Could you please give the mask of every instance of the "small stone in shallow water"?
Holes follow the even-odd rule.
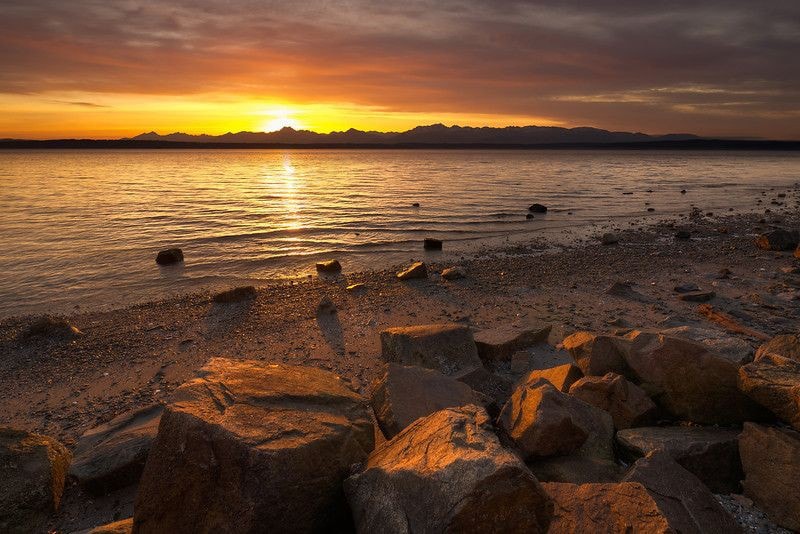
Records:
[[[423,242],[423,248],[426,250],[442,250],[443,243],[441,240],[432,238],[425,238]]]
[[[156,263],[160,265],[168,265],[182,262],[184,261],[184,257],[182,249],[178,248],[170,248],[172,249],[163,250],[158,253],[156,259]]]
[[[529,211],[535,213],[545,213],[549,210],[548,209],[547,207],[543,205],[538,203],[534,203],[529,207]]]

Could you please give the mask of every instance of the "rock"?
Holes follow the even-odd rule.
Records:
[[[798,246],[795,250],[793,255],[795,256],[793,257],[800,259],[800,245],[798,245]]]
[[[540,342],[546,341],[550,330],[549,324],[542,326],[528,326],[524,327],[506,326],[480,330],[475,333],[475,341],[480,359],[485,362],[510,361],[513,354],[518,351]]]
[[[553,518],[547,534],[603,533],[659,533],[678,532],[669,522],[654,499],[641,484],[635,482],[578,484],[545,482],[541,485],[555,503]]]
[[[674,291],[677,293],[687,293],[700,291],[700,288],[696,284],[690,283],[685,283],[687,284],[682,284],[674,287]]]
[[[616,234],[610,233],[604,233],[601,238],[601,243],[604,245],[613,245],[619,243],[619,238]]]
[[[647,303],[651,302],[652,299],[640,293],[633,288],[633,284],[629,282],[618,282],[613,283],[610,287],[605,290],[605,294],[637,302]]]
[[[534,203],[529,207],[529,211],[533,213],[546,213],[548,210],[548,208],[542,204]]]
[[[396,277],[402,281],[414,279],[422,279],[427,277],[427,268],[424,262],[415,262],[409,267],[405,270],[397,273]]]
[[[743,366],[739,370],[739,388],[749,397],[772,412],[778,417],[800,431],[800,362],[786,358],[777,357],[768,353],[761,356],[758,360]]]
[[[637,482],[644,486],[668,521],[674,532],[699,534],[708,532],[729,533],[739,533],[741,530],[735,520],[725,511],[712,494],[699,479],[676,463],[668,454],[662,451],[658,451],[636,461],[623,479],[623,482]]]
[[[714,493],[737,493],[740,488],[739,482],[742,478],[742,469],[739,457],[738,438],[739,430],[727,428],[687,426],[672,426],[668,427],[646,427],[621,430],[615,436],[623,459],[630,462],[659,450],[667,452],[677,463],[697,477]]]
[[[218,293],[212,297],[213,302],[218,303],[232,303],[255,299],[257,296],[257,289],[253,286],[241,286]]]
[[[156,263],[160,265],[168,265],[183,262],[184,258],[183,251],[179,248],[172,248],[158,252],[156,259]]]
[[[373,452],[362,470],[345,481],[345,488],[352,511],[357,532],[423,533],[450,532],[456,533],[546,532],[552,513],[552,504],[537,480],[516,456],[503,448],[494,433],[488,416],[483,408],[469,405],[464,407],[445,409],[417,421]]]
[[[414,202],[413,204],[412,202],[412,207],[420,207],[420,203],[418,202]]]
[[[630,370],[622,374],[642,388],[662,410],[673,417],[702,424],[733,424],[760,418],[764,415],[757,406],[739,391],[737,386],[738,374],[738,365],[709,351],[705,345],[686,339],[652,332],[634,331],[624,338],[630,342],[625,351],[625,360]]]
[[[317,272],[326,273],[337,273],[341,272],[342,268],[340,262],[334,259],[315,263],[316,268]]]
[[[765,511],[771,520],[784,527],[796,531],[800,530],[800,493],[797,485],[800,478],[800,434],[794,431],[762,426],[752,423],[745,423],[739,442],[739,447],[745,478],[742,483],[745,495],[753,499],[757,506]]]
[[[626,380],[623,376],[613,373],[608,373],[602,377],[585,377],[578,380],[569,387],[569,394],[610,414],[613,420],[615,428],[622,429],[639,426],[654,421],[656,410],[656,406],[643,390]]]
[[[483,367],[468,369],[453,375],[453,378],[467,385],[475,391],[494,399],[498,407],[502,407],[508,399],[511,393],[513,386],[511,381],[505,378],[492,373]]]
[[[426,238],[423,241],[423,248],[426,250],[442,250],[443,246],[443,242],[440,239]]]
[[[45,315],[34,318],[28,326],[20,334],[20,339],[29,339],[38,337],[59,340],[69,340],[84,335],[81,331],[73,325],[65,318],[51,315]]]
[[[133,518],[128,518],[122,520],[78,532],[77,534],[129,534],[132,532],[133,524]]]
[[[759,236],[756,241],[756,245],[760,248],[765,250],[780,251],[789,251],[797,248],[800,241],[800,234],[796,231],[790,231],[783,229],[775,229]]]
[[[346,291],[353,293],[357,293],[365,291],[367,286],[363,283],[356,283],[347,286]]]
[[[691,238],[691,233],[687,230],[678,230],[675,234],[675,239],[683,240],[687,240]]]
[[[680,326],[659,331],[664,335],[681,337],[700,342],[707,347],[710,351],[731,361],[738,364],[743,364],[748,363],[753,360],[753,349],[751,345],[743,339],[723,334],[718,331],[687,326]]]
[[[563,348],[569,352],[575,360],[579,368],[587,375],[602,375],[608,372],[615,372],[619,374],[625,374],[628,368],[623,355],[623,347],[627,345],[627,341],[614,336],[602,335],[597,335],[590,332],[582,331],[566,337],[562,343]]]
[[[771,354],[783,358],[785,358],[800,362],[800,335],[794,334],[787,334],[785,335],[778,335],[760,346],[756,351],[755,358],[757,360],[768,354]]]
[[[479,400],[472,389],[464,383],[433,370],[412,366],[404,366],[389,362],[384,373],[372,386],[372,405],[378,424],[386,437],[390,439],[419,418],[424,417],[442,409],[470,404],[480,404]]]
[[[688,302],[706,302],[712,300],[715,296],[715,292],[711,291],[694,291],[681,294],[678,297],[680,300]]]
[[[141,409],[125,413],[104,424],[87,431],[77,442],[72,463],[69,470],[69,475],[77,480],[82,487],[93,493],[104,493],[120,488],[136,484],[140,478],[151,445],[158,431],[158,427],[163,409],[162,405],[152,405]]]
[[[453,323],[390,328],[380,333],[382,353],[384,361],[410,365],[416,365],[438,370],[446,375],[454,375],[461,372],[482,367],[471,330],[465,326]]]
[[[532,370],[521,380],[521,383],[526,384],[534,383],[541,379],[547,380],[558,390],[565,393],[569,391],[571,385],[583,377],[583,374],[579,368],[572,364],[564,364],[552,368]]]
[[[26,534],[36,532],[47,532],[47,523],[51,514],[57,510],[60,504],[70,459],[70,453],[61,443],[50,437],[0,426],[0,532],[11,534]]]
[[[534,215],[531,213],[527,213],[526,216],[526,220],[530,220],[534,219]]]
[[[454,280],[461,279],[465,278],[465,274],[463,269],[458,266],[454,266],[449,268],[444,269],[441,274],[442,278],[446,280]]]
[[[337,313],[337,309],[333,301],[329,297],[325,296],[321,298],[316,311],[317,315],[328,315]]]
[[[576,454],[565,456],[558,456],[541,459],[529,464],[530,469],[540,481],[578,484],[595,483],[617,483],[623,475],[623,468],[612,459],[592,458],[579,452]]]
[[[197,377],[178,388],[164,411],[156,440],[153,444],[140,482],[134,508],[134,532],[253,532],[260,531],[303,532],[341,529],[349,521],[342,485],[353,463],[365,461],[374,444],[374,429],[365,401],[334,374],[314,368],[247,360],[212,358]]]

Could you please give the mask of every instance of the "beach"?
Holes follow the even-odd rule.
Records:
[[[623,228],[623,224],[590,226],[584,236],[566,240],[532,239],[523,243],[479,250],[475,255],[445,264],[429,264],[427,279],[400,282],[394,274],[401,268],[326,276],[259,287],[255,298],[231,303],[216,303],[208,291],[109,311],[78,313],[67,318],[82,334],[67,338],[24,336],[32,317],[11,317],[0,322],[0,423],[56,437],[70,449],[85,431],[129,410],[167,401],[172,391],[192,376],[211,356],[313,366],[332,371],[364,395],[383,367],[379,333],[387,327],[450,322],[466,325],[476,332],[499,327],[549,325],[552,350],[532,355],[532,366],[552,367],[560,339],[580,329],[599,332],[686,327],[708,331],[722,338],[736,338],[754,350],[762,340],[731,332],[698,312],[699,302],[680,300],[679,286],[714,293],[705,302],[749,329],[771,336],[795,329],[800,316],[800,262],[789,252],[763,251],[754,245],[757,236],[775,227],[799,228],[798,189],[787,189],[784,207],[761,215],[708,216],[698,211],[652,225]],[[134,492],[129,488],[101,498],[85,496],[77,485],[68,483],[54,526],[69,531],[131,516]],[[467,276],[459,280],[443,280],[440,271],[457,263]],[[605,245],[599,237],[612,231],[618,243]],[[676,239],[678,230],[689,231],[689,239]],[[513,373],[510,369],[495,369],[499,373]]]

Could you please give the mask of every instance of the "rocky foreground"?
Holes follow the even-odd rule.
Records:
[[[691,238],[674,242],[674,227],[614,233],[616,238],[546,256],[507,255],[462,262],[457,278],[436,277],[437,267],[427,265],[423,278],[377,283],[371,278],[325,281],[288,291],[316,290],[311,322],[293,316],[298,308],[263,291],[239,291],[219,299],[196,297],[108,315],[9,320],[3,323],[0,383],[7,386],[0,436],[0,532],[182,532],[776,532],[800,529],[800,360],[798,236],[751,219],[728,220],[724,233],[716,220],[697,218],[686,224]],[[170,351],[163,347],[199,337],[197,317],[224,342]],[[176,333],[167,343],[133,351],[145,336],[162,336],[164,328]],[[60,388],[91,375],[106,388],[71,387],[64,400]],[[314,357],[297,348],[319,338],[329,358]],[[125,337],[102,328],[132,328],[121,321],[144,315]],[[113,350],[146,361],[121,363],[104,352]],[[270,358],[246,343],[267,340]],[[157,309],[181,312],[168,323]],[[265,315],[270,308],[271,330],[256,318]],[[276,338],[293,348],[278,353]],[[791,228],[796,222],[791,215],[780,222]],[[62,414],[48,405],[62,401]]]

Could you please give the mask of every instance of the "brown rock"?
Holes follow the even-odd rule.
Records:
[[[516,327],[508,326],[481,330],[475,333],[475,341],[480,358],[485,362],[504,361],[510,361],[512,356],[515,352],[540,342],[546,341],[550,330],[550,325],[543,326]]]
[[[800,335],[796,334],[778,335],[759,347],[756,352],[755,359],[757,360],[768,354],[790,359],[800,362]]]
[[[317,264],[315,265],[317,272],[326,273],[337,273],[341,272],[342,268],[340,262],[334,259],[315,263]]]
[[[349,521],[342,486],[352,464],[364,461],[374,445],[373,425],[365,402],[334,374],[318,369],[255,361],[212,358],[196,378],[177,388],[170,404],[165,407],[157,437],[152,446],[139,486],[134,509],[134,533],[159,532],[260,532],[264,531],[307,532],[340,528]]]
[[[457,265],[452,267],[446,268],[442,271],[441,275],[443,279],[448,280],[456,280],[465,278],[465,274],[463,269]]]
[[[24,534],[36,532],[47,532],[46,525],[51,514],[59,508],[71,455],[62,444],[49,437],[0,426],[0,532],[11,534]]]
[[[742,478],[742,470],[739,455],[738,440],[739,430],[715,427],[674,426],[670,427],[646,427],[621,430],[615,435],[622,458],[630,463],[655,451],[665,451],[679,464],[697,477],[714,493],[737,493],[740,488],[739,482]]]
[[[615,428],[621,429],[640,426],[653,420],[657,409],[653,402],[642,389],[628,381],[620,375],[613,373],[608,373],[602,377],[585,377],[573,383],[569,389],[569,394],[609,413],[613,420]]]
[[[452,323],[390,328],[380,333],[383,360],[389,362],[420,366],[435,369],[447,375],[453,375],[461,372],[482,367],[471,330],[467,326]]]
[[[786,528],[796,531],[800,530],[800,493],[797,488],[800,478],[800,434],[790,430],[784,430],[745,422],[739,444],[742,464],[746,477],[742,482],[745,494],[755,502],[757,506],[765,511],[771,520]]]
[[[530,469],[540,481],[580,484],[593,483],[617,483],[624,474],[621,466],[612,460],[592,457],[581,454],[579,449],[578,453],[567,456],[558,456],[537,460],[529,464]]]
[[[758,360],[739,368],[739,387],[747,395],[758,403],[795,428],[800,430],[800,362],[767,354],[763,354]]]
[[[51,315],[44,315],[34,318],[31,322],[20,334],[21,339],[26,339],[39,337],[62,340],[69,340],[84,335],[77,327],[73,325],[65,318]]]
[[[156,259],[156,263],[160,265],[167,265],[184,262],[184,255],[182,249],[178,248],[172,248],[158,252]]]
[[[158,431],[158,427],[163,409],[162,405],[153,405],[120,415],[109,422],[85,432],[78,441],[69,473],[73,477],[87,490],[94,493],[102,493],[135,484],[140,478],[151,445]]]
[[[129,518],[122,520],[78,532],[77,534],[129,534],[132,532],[133,522],[133,518]]]
[[[623,482],[637,482],[646,488],[662,513],[668,520],[673,531],[683,533],[740,533],[741,529],[734,519],[725,511],[712,494],[699,479],[676,463],[668,454],[662,451],[658,451],[638,460],[625,475]]]
[[[508,399],[511,394],[513,386],[512,382],[505,378],[492,373],[483,367],[469,369],[452,376],[457,380],[467,385],[476,391],[491,398],[496,402],[498,407],[502,407]]]
[[[626,340],[614,336],[598,335],[589,332],[581,331],[567,337],[562,341],[563,348],[569,352],[585,375],[602,375],[608,372],[615,372],[623,375],[628,369],[623,354],[624,347],[628,344]]]
[[[765,233],[759,236],[756,241],[756,245],[760,248],[765,250],[782,251],[788,251],[796,249],[799,246],[800,236],[797,231],[790,231],[783,229],[777,229]]]
[[[253,286],[241,286],[234,288],[216,294],[212,297],[213,302],[220,304],[240,302],[257,298],[257,289]]]
[[[421,262],[415,262],[410,266],[406,269],[397,273],[396,277],[402,281],[414,279],[422,279],[427,277],[427,267],[425,263]]]
[[[572,364],[565,364],[547,369],[539,369],[530,371],[521,381],[521,383],[534,383],[541,379],[547,380],[558,390],[565,393],[569,391],[571,385],[583,377],[583,374],[579,368]]]
[[[424,532],[494,533],[507,532],[546,532],[552,513],[552,504],[537,480],[516,456],[503,448],[494,433],[488,416],[483,408],[470,405],[440,411],[417,421],[372,453],[362,471],[346,480],[345,488],[358,532],[391,532],[401,533]]]
[[[678,296],[679,300],[690,302],[706,302],[712,300],[716,296],[714,291],[694,291],[681,294]]]
[[[412,366],[404,366],[389,362],[382,377],[373,384],[372,405],[378,423],[385,436],[390,439],[416,420],[446,408],[480,403],[474,391],[464,383],[433,370]]]

